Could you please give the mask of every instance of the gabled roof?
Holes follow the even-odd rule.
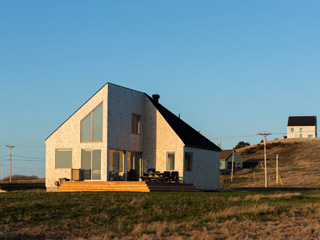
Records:
[[[317,121],[317,117],[315,116],[289,116],[288,123],[287,127],[288,126],[316,126]]]
[[[146,95],[160,113],[179,137],[184,143],[186,147],[190,147],[203,149],[215,151],[221,151],[221,149],[201,134],[186,123],[155,100],[146,94]]]
[[[222,150],[220,153],[220,160],[224,160],[230,156],[232,154],[233,150],[232,149],[230,150]]]

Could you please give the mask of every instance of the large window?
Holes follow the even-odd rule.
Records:
[[[299,131],[302,132],[303,132],[303,128],[300,128]]]
[[[140,115],[132,114],[132,133],[137,134],[141,134],[141,117]]]
[[[173,153],[167,153],[167,169],[168,171],[175,170],[175,154]]]
[[[309,136],[308,134],[308,138],[313,138],[313,135],[311,133]]]
[[[187,171],[192,171],[192,158],[193,154],[188,152],[185,152],[185,157],[184,170]]]
[[[102,121],[103,118],[102,113],[103,105],[101,104],[96,108],[88,115],[81,121],[81,142],[101,142],[102,140],[102,130],[103,126]]]
[[[58,150],[58,148],[55,152],[56,169],[57,168],[72,168],[72,150],[70,149],[62,149]]]
[[[290,132],[294,132],[294,128],[290,128]]]

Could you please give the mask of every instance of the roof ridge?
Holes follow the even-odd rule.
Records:
[[[217,151],[221,152],[221,149],[203,135],[201,134],[184,121],[159,103],[157,102],[153,99],[147,94],[146,95],[151,102],[156,108],[164,118],[170,126],[183,142],[184,143],[186,147],[190,147],[209,150]]]

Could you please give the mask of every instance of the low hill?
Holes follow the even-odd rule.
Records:
[[[320,188],[320,139],[282,139],[280,140],[267,141],[267,159],[268,183],[270,187],[281,187],[282,184],[276,185],[275,166],[277,153],[279,157],[279,174],[283,183],[284,187],[301,187]],[[227,179],[230,179],[230,175],[225,176],[221,176],[221,186],[228,187],[264,187],[264,147],[263,143],[245,147],[237,150],[241,157],[243,158],[245,167],[250,167],[253,169],[244,169],[235,173],[233,182],[232,183]]]

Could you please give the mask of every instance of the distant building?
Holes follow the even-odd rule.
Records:
[[[288,120],[287,131],[287,138],[316,138],[317,136],[317,117],[315,116],[290,116]]]
[[[223,170],[232,169],[232,159],[233,151],[232,149],[230,150],[222,150],[220,153],[220,170]],[[243,167],[243,163],[242,159],[239,154],[238,154],[235,149],[234,160],[234,169],[242,169]]]

